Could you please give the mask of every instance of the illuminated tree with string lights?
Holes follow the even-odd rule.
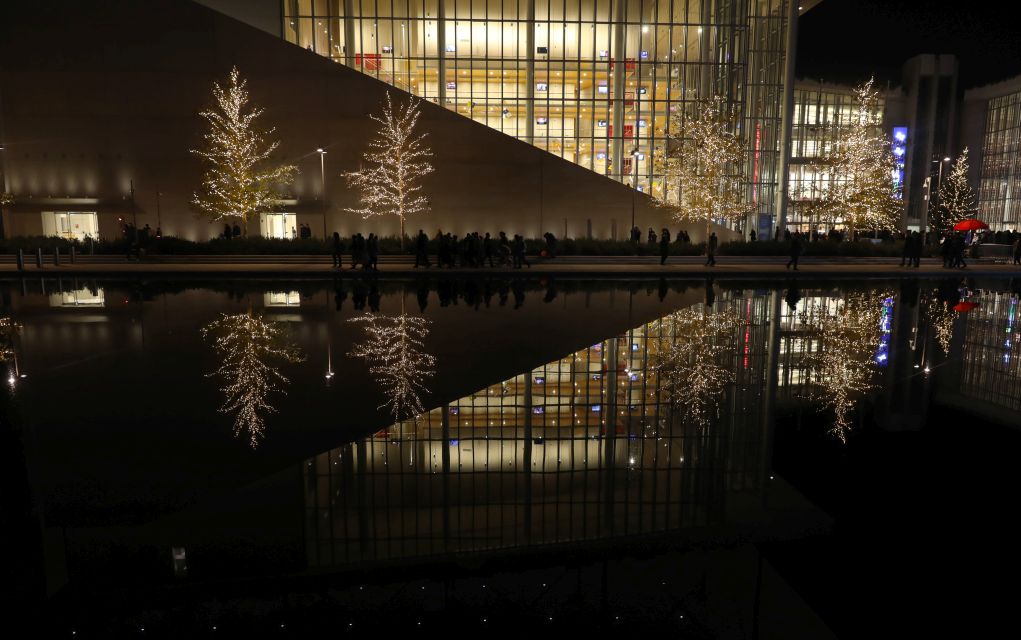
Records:
[[[246,83],[234,67],[225,88],[217,83],[212,84],[215,106],[199,113],[208,122],[208,131],[204,134],[205,148],[190,151],[203,158],[207,164],[200,190],[193,195],[192,204],[199,212],[213,221],[239,221],[247,235],[248,222],[263,213],[275,210],[281,202],[276,186],[290,183],[298,169],[294,165],[273,163],[270,158],[279,145],[278,141],[266,141],[274,130],[260,131],[255,123],[264,111],[260,108],[250,108]]]
[[[428,335],[430,322],[425,318],[402,313],[398,315],[367,314],[348,320],[364,327],[366,339],[354,345],[349,355],[363,359],[369,364],[369,372],[379,385],[386,399],[379,408],[389,407],[395,420],[416,418],[425,411],[419,394],[428,391],[424,382],[435,374],[435,357],[424,351],[424,339]]]
[[[948,174],[939,186],[939,192],[938,204],[930,209],[930,218],[933,226],[942,236],[950,231],[955,224],[969,217],[975,209],[976,203],[976,196],[968,181],[969,164],[968,159],[968,149],[966,147],[953,163]]]
[[[850,293],[838,301],[832,310],[817,302],[802,313],[801,322],[815,341],[815,348],[806,357],[805,363],[811,385],[818,389],[811,397],[834,411],[834,424],[830,432],[845,443],[851,428],[851,415],[860,397],[874,388],[872,381],[876,371],[874,356],[881,337],[883,300],[890,295],[886,292],[878,294]]]
[[[395,106],[388,91],[381,115],[370,116],[380,127],[368,144],[368,149],[363,155],[366,167],[358,171],[347,174],[349,185],[360,192],[360,207],[348,209],[366,219],[376,216],[397,216],[400,222],[401,249],[404,245],[405,221],[411,215],[427,212],[430,207],[428,198],[422,193],[422,178],[435,170],[426,158],[432,157],[432,151],[424,142],[425,134],[416,134],[416,127],[420,114],[420,101],[410,97],[406,103]]]
[[[657,171],[663,175],[664,190],[656,202],[671,213],[672,217],[681,222],[704,223],[706,228],[706,239],[710,236],[711,223],[741,220],[756,209],[754,205],[745,201],[745,150],[743,141],[736,132],[738,120],[736,110],[728,106],[724,98],[718,96],[710,100],[699,101],[687,112],[680,110],[671,113],[665,144],[665,152],[657,159]]]
[[[234,415],[234,434],[236,438],[246,434],[253,449],[260,443],[265,431],[265,414],[276,412],[268,402],[269,395],[274,392],[285,393],[282,388],[289,381],[277,370],[280,364],[301,362],[303,358],[298,349],[289,343],[282,324],[264,321],[260,316],[249,313],[230,315],[224,314],[201,330],[204,338],[212,341],[212,347],[220,362],[219,366],[209,377],[218,377],[223,384],[221,390],[225,397],[220,412]]]
[[[815,173],[821,174],[824,186],[819,203],[819,211],[823,219],[832,224],[844,224],[850,231],[895,229],[899,222],[903,204],[894,186],[895,163],[890,140],[882,131],[879,93],[873,87],[873,79],[855,89],[856,103],[849,122],[837,125],[836,138],[814,166]]]
[[[651,359],[651,369],[658,376],[660,393],[680,410],[683,416],[703,427],[708,426],[728,386],[737,380],[731,367],[724,364],[733,356],[735,331],[741,324],[741,317],[730,311],[712,313],[705,309],[682,309],[663,318],[652,325],[650,333],[661,335],[655,342],[655,354]]]

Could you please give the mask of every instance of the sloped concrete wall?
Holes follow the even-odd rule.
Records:
[[[261,121],[280,139],[279,157],[297,164],[302,171],[292,188],[296,203],[285,206],[320,235],[326,232],[396,234],[396,219],[364,220],[344,210],[358,203],[341,174],[357,169],[374,125],[367,114],[378,111],[387,91],[402,101],[408,94],[195,3],[170,0],[57,0],[44,3],[15,3],[0,26],[0,109],[4,147],[2,154],[7,190],[18,197],[14,206],[5,209],[4,220],[8,236],[41,233],[41,211],[99,211],[101,234],[116,235],[119,217],[137,216],[138,225],[162,226],[163,233],[196,240],[215,236],[223,226],[199,218],[187,205],[200,180],[202,165],[188,150],[200,146],[205,123],[197,113],[211,102],[211,83],[224,80],[235,64],[248,81],[252,102],[266,109]],[[625,237],[633,215],[641,230],[666,226],[669,216],[631,189],[431,103],[423,102],[420,125],[434,151],[435,172],[424,181],[434,211],[409,221],[408,231],[503,231],[536,237],[549,230],[559,236]],[[322,205],[320,160],[315,148],[326,146],[326,199]],[[689,230],[695,241],[705,234],[697,224]]]

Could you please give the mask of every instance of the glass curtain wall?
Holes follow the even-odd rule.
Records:
[[[837,140],[842,126],[852,121],[856,106],[856,100],[852,89],[821,85],[798,85],[794,89],[788,187],[788,205],[785,226],[793,232],[828,231],[830,225],[819,216],[817,203],[834,181],[829,174],[817,170],[815,166],[825,154],[829,153]],[[880,98],[878,110],[881,114],[885,109],[885,99]]]
[[[1021,397],[1017,393],[1021,380],[1021,349],[1015,337],[1021,324],[1021,297],[1015,293],[987,292],[973,299],[980,303],[977,308],[966,314],[965,335],[962,363],[961,393],[982,403],[1015,411],[1021,411]]]
[[[711,525],[727,521],[729,501],[761,491],[765,475],[763,405],[768,370],[768,334],[776,296],[748,291],[722,295],[714,310],[728,309],[743,320],[730,339],[737,348],[718,363],[736,375],[721,396],[707,427],[684,417],[666,395],[651,364],[659,348],[677,339],[669,325],[655,321],[595,344],[427,412],[418,419],[399,422],[367,438],[315,456],[304,468],[308,561],[313,566],[583,540]]]
[[[591,170],[660,196],[663,192],[662,178],[655,173],[655,155],[662,152],[671,114],[695,100],[715,94],[725,95],[741,114],[740,126],[748,148],[747,197],[760,205],[759,214],[772,214],[778,173],[788,0],[284,0],[284,33],[287,40],[429,100]]]
[[[979,195],[979,217],[988,223],[993,231],[1021,230],[1021,159],[1018,152],[1021,147],[1021,93],[1014,93],[989,100],[983,147],[983,154]]]

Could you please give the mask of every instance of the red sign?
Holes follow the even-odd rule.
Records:
[[[623,136],[625,139],[634,137],[634,124],[625,124],[624,129]]]
[[[355,55],[355,60],[356,68],[360,66],[366,71],[379,70],[381,65],[381,54],[362,54],[360,53]]]
[[[630,71],[634,70],[636,65],[634,58],[625,58],[625,70]],[[612,72],[614,65],[615,59],[611,58],[609,64],[609,68]]]

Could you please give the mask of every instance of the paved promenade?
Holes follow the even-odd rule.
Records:
[[[977,275],[1010,277],[1021,276],[1021,268],[1001,259],[970,260],[966,269],[946,270],[938,259],[923,259],[920,268],[900,267],[900,258],[802,258],[798,272],[786,269],[787,257],[719,257],[715,267],[704,267],[704,257],[671,257],[665,266],[660,266],[658,257],[566,256],[550,260],[533,258],[531,267],[518,270],[507,267],[483,268],[414,268],[412,258],[403,256],[380,256],[378,273],[383,276],[500,275],[538,276],[559,275],[569,276],[702,277],[711,274],[718,277],[757,277],[818,276],[830,278],[851,277],[894,277],[906,275],[934,277]],[[329,256],[154,256],[141,260],[127,260],[122,256],[78,256],[73,264],[64,255],[56,265],[52,255],[44,256],[43,267],[38,267],[33,257],[20,272],[11,255],[0,259],[0,276],[113,275],[268,275],[331,276],[339,273],[347,278],[371,274],[351,269],[348,261],[342,270],[332,269]]]

